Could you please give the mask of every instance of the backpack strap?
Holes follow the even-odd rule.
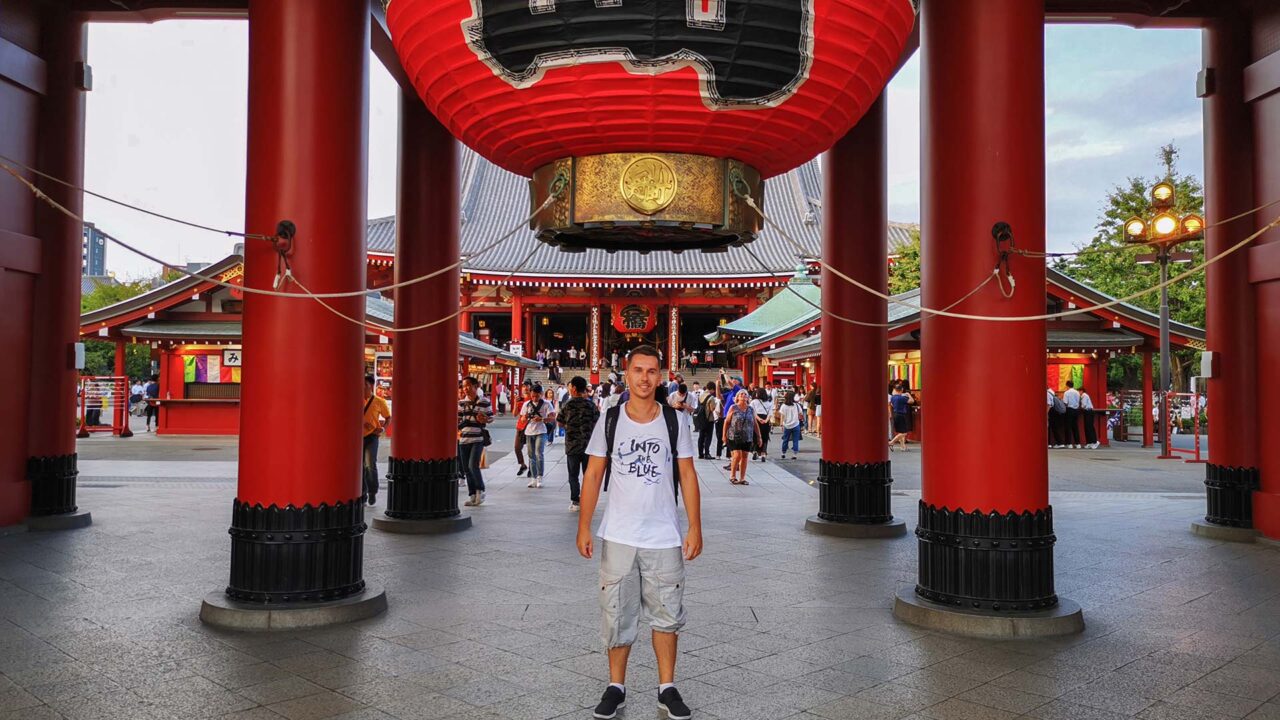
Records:
[[[677,410],[665,404],[661,406],[668,433],[669,443],[672,459],[672,469],[673,487],[677,504],[679,500],[680,481],[679,470],[679,461],[677,455],[679,432],[679,420]]]
[[[616,435],[616,430],[619,419],[619,414],[622,408],[621,403],[607,410],[605,422],[606,462],[606,466],[603,483],[603,491],[607,493],[611,474],[611,457]]]

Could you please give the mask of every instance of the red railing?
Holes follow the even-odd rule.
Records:
[[[127,377],[97,376],[81,377],[79,397],[79,415],[80,421],[77,437],[85,438],[96,432],[110,432],[121,437],[131,437],[133,433],[129,428],[129,382]]]
[[[1167,393],[1164,399],[1161,415],[1161,423],[1160,432],[1170,432],[1170,452],[1169,459],[1176,458],[1178,453],[1189,456],[1184,462],[1191,463],[1205,463],[1208,459],[1203,459],[1201,452],[1202,442],[1200,397],[1193,393]],[[1173,428],[1181,426],[1185,409],[1189,411],[1194,437],[1192,449],[1183,449],[1172,447]]]

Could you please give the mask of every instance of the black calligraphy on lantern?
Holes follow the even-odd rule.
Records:
[[[477,56],[514,87],[523,88],[537,84],[549,69],[596,63],[619,63],[638,74],[660,74],[691,67],[697,71],[703,103],[713,109],[773,107],[789,99],[806,80],[812,60],[814,0],[774,0],[770,2],[739,0],[471,0],[475,16],[463,23],[463,31]]]

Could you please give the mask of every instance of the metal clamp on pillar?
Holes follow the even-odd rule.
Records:
[[[1221,466],[1210,463],[1206,465],[1206,477],[1204,482],[1206,489],[1207,511],[1203,521],[1197,520],[1192,522],[1192,532],[1205,537],[1236,542],[1254,542],[1259,535],[1253,524],[1253,493],[1260,488],[1260,473],[1258,468]]]
[[[894,611],[896,617],[928,628],[977,637],[1028,637],[1072,634],[1084,630],[1083,616],[1078,604],[1058,598],[1054,590],[1053,551],[1056,541],[1051,507],[1030,511],[1002,513],[941,509],[921,501],[916,532],[919,548],[918,583],[913,591],[898,594]]]
[[[813,532],[844,537],[894,537],[906,534],[905,520],[893,518],[891,507],[890,488],[892,477],[890,462],[849,463],[821,460],[818,481],[819,495],[819,514],[806,520],[806,529]]]
[[[414,460],[393,457],[389,459],[387,508],[384,517],[374,517],[373,524],[375,529],[391,532],[415,534],[439,534],[459,531],[471,527],[471,517],[461,515],[458,503],[458,478],[462,475],[457,456],[439,460]]]
[[[232,539],[230,581],[224,592],[207,595],[199,616],[204,623],[234,630],[282,630],[327,625],[369,618],[386,610],[385,591],[379,586],[367,585],[363,577],[363,539],[366,529],[363,498],[357,497],[343,503],[279,507],[233,501],[233,518],[229,533]]]
[[[66,455],[27,458],[27,477],[31,485],[31,502],[30,515],[26,524],[31,530],[56,530],[86,527],[91,524],[91,513],[77,509],[77,453]]]

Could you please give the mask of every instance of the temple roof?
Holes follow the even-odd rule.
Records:
[[[522,227],[510,240],[474,259],[466,258],[525,222],[530,212],[528,181],[491,163],[463,147],[460,175],[461,245],[465,272],[505,274],[520,266],[520,261],[535,247],[539,249],[521,269],[519,275],[634,277],[756,277],[793,271],[802,258],[795,248],[770,227],[746,248],[732,248],[720,253],[685,252],[680,254],[659,251],[645,255],[635,252],[610,252],[594,249],[578,253],[564,252],[540,242],[527,227]],[[766,181],[764,211],[803,247],[808,258],[820,255],[822,179],[818,158],[798,168]],[[392,256],[395,246],[395,216],[369,220],[367,228],[368,252]],[[911,224],[890,223],[886,241],[891,252],[910,242]]]

